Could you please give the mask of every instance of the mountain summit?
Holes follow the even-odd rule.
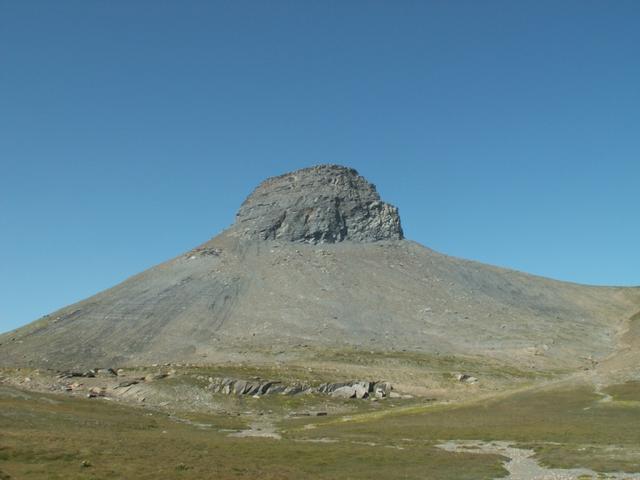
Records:
[[[375,187],[353,169],[335,165],[319,165],[268,179],[261,183],[245,201],[238,212],[235,227],[244,238],[264,240],[282,240],[315,244],[347,241],[366,242],[385,240],[402,240],[403,234],[397,208],[381,201]]]

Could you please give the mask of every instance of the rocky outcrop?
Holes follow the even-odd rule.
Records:
[[[316,386],[301,384],[284,385],[282,382],[256,379],[250,381],[232,378],[211,378],[208,389],[214,393],[220,393],[228,395],[245,395],[258,396],[276,394],[288,395],[309,394],[323,394],[338,398],[352,398],[363,399],[371,397],[382,398],[389,396],[393,388],[389,382],[354,381],[339,383],[326,383]]]
[[[281,240],[316,244],[341,242],[346,240],[358,242],[370,242],[382,240],[401,240],[403,235],[397,208],[382,201],[375,187],[353,169],[335,165],[319,165],[268,179],[261,183],[242,205],[233,228],[241,237],[262,240]]]

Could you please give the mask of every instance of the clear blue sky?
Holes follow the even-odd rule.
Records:
[[[580,283],[640,285],[639,225],[640,145],[640,1],[298,1],[0,1],[0,331],[8,330],[96,292],[201,243],[230,224],[243,198],[265,177],[318,163],[338,163],[353,166],[377,185],[384,199],[399,206],[406,236],[445,253]]]

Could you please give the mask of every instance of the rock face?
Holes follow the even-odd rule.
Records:
[[[404,239],[397,208],[382,201],[375,187],[353,169],[335,165],[319,165],[268,179],[259,185],[245,201],[238,212],[234,229],[244,238],[264,240],[282,240],[315,244],[322,243],[334,243],[343,241],[366,242]]]
[[[210,378],[210,382],[207,388],[214,393],[221,393],[227,395],[258,395],[281,394],[290,396],[302,394],[322,394],[340,398],[348,398],[365,399],[373,395],[377,398],[383,398],[389,396],[393,388],[389,382],[354,381],[342,383],[325,383],[318,386],[313,386],[301,384],[286,385],[279,381],[272,381],[256,379],[252,381],[230,378]]]

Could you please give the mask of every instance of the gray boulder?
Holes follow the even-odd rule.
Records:
[[[357,393],[356,387],[352,386],[344,386],[339,388],[338,388],[330,393],[331,396],[337,398],[343,398],[348,399],[356,397]]]
[[[368,397],[368,388],[360,384],[358,384],[351,387],[354,389],[355,393],[355,398],[359,399],[363,399]]]
[[[233,386],[231,390],[234,394],[239,395],[244,394],[245,390],[247,386],[247,382],[242,380],[236,380],[233,384]]]

